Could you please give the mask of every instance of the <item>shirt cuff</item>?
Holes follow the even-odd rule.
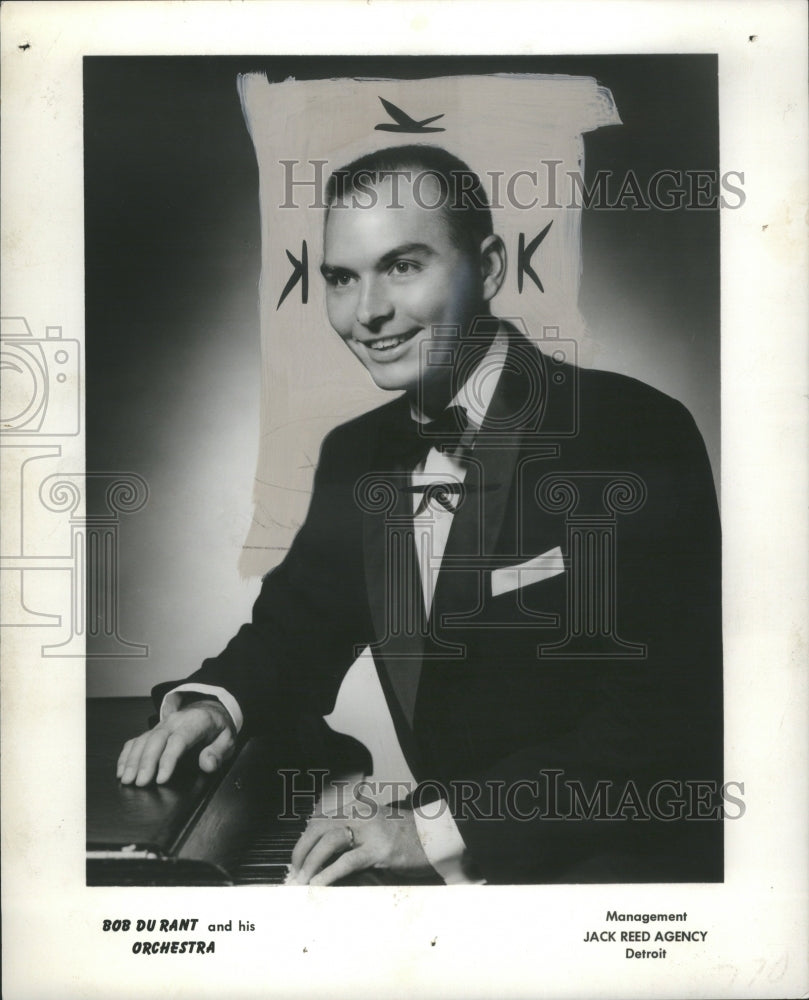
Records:
[[[183,692],[209,695],[219,701],[228,713],[234,725],[236,733],[240,732],[243,724],[243,717],[240,707],[234,697],[223,688],[202,683],[187,683],[174,688],[164,696],[160,709],[160,721],[164,720],[169,715],[181,708],[183,700],[182,696]]]
[[[466,846],[445,800],[441,799],[413,810],[417,833],[423,849],[430,864],[448,885],[459,884],[485,884],[485,879],[471,879],[464,873],[463,860]],[[441,806],[436,814],[436,806]]]

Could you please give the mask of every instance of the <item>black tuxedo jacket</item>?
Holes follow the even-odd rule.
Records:
[[[392,575],[403,524],[395,496],[403,475],[390,448],[410,410],[404,396],[333,430],[322,445],[308,516],[283,562],[265,577],[249,623],[190,679],[225,687],[239,700],[248,733],[285,726],[291,717],[331,712],[343,676],[361,649],[370,644],[406,756],[425,797],[445,797],[467,846],[471,867],[492,882],[605,881],[705,881],[722,879],[722,826],[712,789],[722,782],[720,540],[713,477],[699,432],[684,406],[636,380],[557,362],[511,330],[507,362],[469,461],[461,507],[453,517],[427,632],[401,642],[391,602]],[[411,728],[390,682],[403,647],[420,677]],[[539,580],[497,572],[560,549],[565,570]]]

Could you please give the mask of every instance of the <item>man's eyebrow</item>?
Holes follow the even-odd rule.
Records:
[[[321,273],[324,278],[328,278],[338,273],[349,273],[349,269],[337,266],[330,265],[324,262],[319,267]]]
[[[398,246],[385,253],[378,261],[378,265],[382,268],[386,267],[401,257],[411,254],[420,254],[424,256],[435,256],[435,250],[428,244],[417,242],[410,242]]]
[[[425,256],[434,256],[436,252],[433,247],[425,243],[417,242],[410,242],[396,246],[381,256],[376,263],[377,269],[384,270],[401,257],[413,254]],[[339,273],[353,274],[355,272],[350,268],[336,264],[330,264],[324,261],[320,266],[320,272],[326,278]]]

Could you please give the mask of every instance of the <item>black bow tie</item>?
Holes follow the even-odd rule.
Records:
[[[427,509],[432,501],[448,512],[455,513],[461,507],[465,499],[465,489],[463,484],[458,482],[434,482],[426,484],[402,487],[402,492],[408,494],[422,494],[417,508],[414,513],[414,517],[420,516]]]
[[[391,443],[397,460],[407,468],[412,468],[424,460],[431,449],[435,448],[439,451],[457,451],[460,447],[465,449],[473,447],[476,429],[469,424],[466,410],[459,406],[449,406],[434,420],[423,424],[411,419],[400,429]]]

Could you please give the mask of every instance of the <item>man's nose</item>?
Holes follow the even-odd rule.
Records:
[[[384,322],[393,316],[393,304],[382,280],[378,278],[373,278],[362,281],[356,311],[357,321],[363,326],[376,332]]]

